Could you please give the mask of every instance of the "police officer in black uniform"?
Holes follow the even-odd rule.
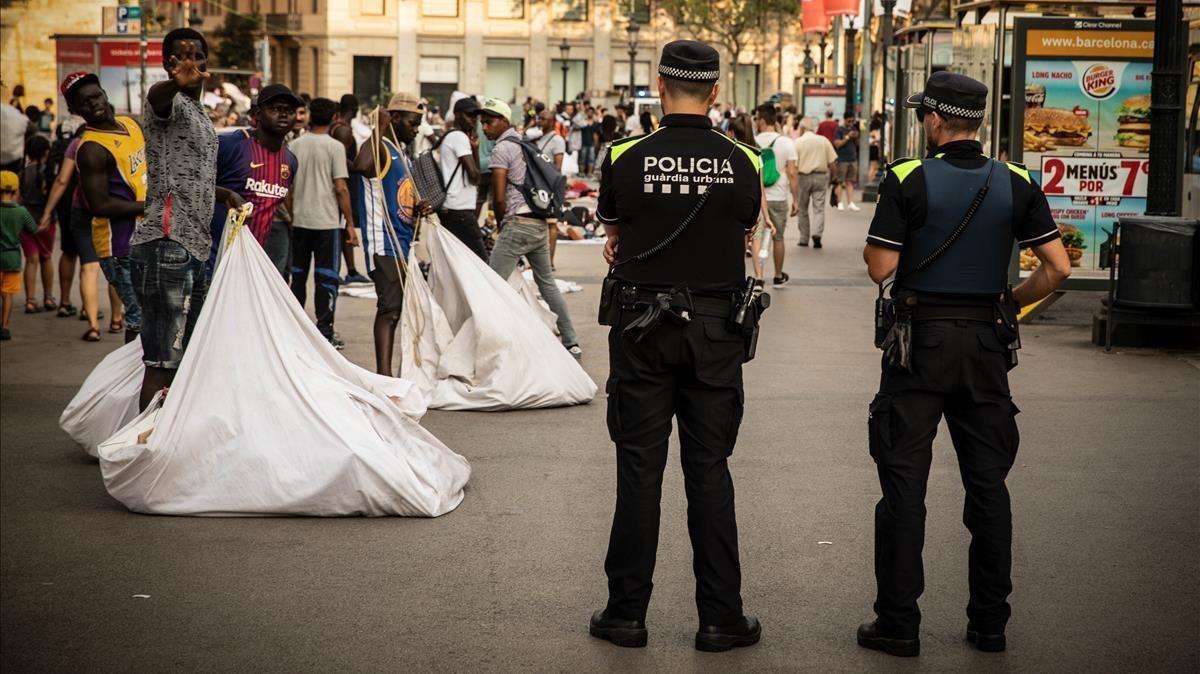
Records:
[[[858,644],[894,655],[919,655],[919,597],[923,590],[924,501],[932,454],[931,447],[940,418],[946,417],[966,493],[963,520],[971,534],[967,639],[982,651],[1003,651],[1006,646],[1004,631],[1010,615],[1012,515],[1005,480],[1017,453],[1018,431],[1006,372],[1015,364],[1017,310],[1048,295],[1070,274],[1069,261],[1044,195],[1022,165],[989,160],[975,138],[986,110],[987,87],[966,76],[940,71],[904,103],[921,119],[930,149],[926,159],[902,159],[889,166],[863,253],[871,279],[881,285],[895,273],[892,289],[894,316],[886,339],[880,390],[870,405],[869,444],[884,495],[875,510],[876,620],[858,628]],[[1032,249],[1041,262],[1036,272],[1010,292],[1006,281],[1014,242]]]
[[[644,646],[648,637],[644,621],[651,594],[659,529],[661,488],[673,418],[678,421],[700,625],[695,644],[699,650],[718,651],[757,643],[762,632],[758,621],[743,614],[733,483],[726,463],[733,450],[743,411],[742,365],[747,358],[747,333],[734,323],[747,298],[744,259],[746,237],[758,221],[761,194],[759,152],[713,129],[706,114],[718,94],[719,56],[710,46],[694,41],[676,41],[664,46],[659,67],[658,87],[664,113],[658,131],[614,142],[603,160],[597,216],[609,234],[604,256],[613,267],[605,286],[601,322],[611,326],[607,425],[617,450],[617,500],[605,566],[609,591],[608,606],[591,617],[590,634],[622,646]]]

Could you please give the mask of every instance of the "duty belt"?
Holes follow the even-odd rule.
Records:
[[[995,319],[994,307],[988,306],[966,307],[927,305],[919,304],[912,309],[912,318],[914,322],[921,321],[944,320],[961,320],[977,322],[992,323]]]
[[[703,296],[692,295],[685,290],[681,291],[666,290],[662,291],[649,290],[633,286],[623,286],[619,294],[620,303],[623,310],[633,310],[660,303],[664,295],[670,295],[670,308],[676,311],[696,315],[728,319],[732,310],[732,298],[726,299]]]

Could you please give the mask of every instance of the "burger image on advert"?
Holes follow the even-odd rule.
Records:
[[[1081,146],[1085,144],[1093,131],[1085,116],[1078,115],[1072,110],[1061,108],[1046,108],[1026,108],[1024,118],[1024,132],[1026,149],[1030,144],[1046,146],[1051,149],[1057,146]]]
[[[1118,146],[1140,149],[1148,149],[1150,140],[1150,97],[1146,95],[1140,95],[1127,98],[1117,110],[1118,120],[1118,128],[1115,138]]]

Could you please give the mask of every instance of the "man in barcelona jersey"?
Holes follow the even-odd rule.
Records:
[[[277,209],[287,199],[297,168],[297,158],[284,144],[284,138],[294,125],[297,107],[302,103],[285,85],[273,84],[263,88],[258,97],[253,113],[255,128],[227,133],[220,137],[217,158],[217,185],[237,193],[254,207],[246,225],[260,244],[265,241]],[[209,271],[210,276],[227,214],[227,208],[218,203],[212,218],[213,253],[210,257]]]

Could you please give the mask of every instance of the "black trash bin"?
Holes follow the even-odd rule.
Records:
[[[1200,243],[1197,236],[1198,221],[1194,220],[1166,217],[1121,217],[1120,223],[1119,264],[1119,281],[1116,285],[1115,305],[1134,308],[1191,310],[1200,307],[1200,283],[1196,280],[1200,268]]]

